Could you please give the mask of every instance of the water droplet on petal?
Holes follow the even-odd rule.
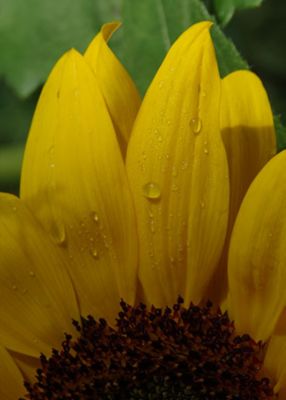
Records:
[[[204,154],[207,155],[209,154],[209,151],[205,146],[204,150]]]
[[[195,135],[198,135],[200,132],[202,128],[202,120],[199,118],[192,118],[189,123],[192,131]]]
[[[52,240],[58,245],[63,246],[66,242],[66,232],[63,223],[53,223],[51,227],[51,232],[50,230]]]
[[[99,256],[98,253],[97,249],[91,249],[91,254],[93,258],[98,259]]]
[[[97,213],[96,212],[92,212],[92,218],[95,223],[98,223],[99,221],[99,217]]]
[[[16,285],[12,285],[12,290],[16,291],[18,289]]]
[[[178,175],[178,172],[175,166],[173,166],[172,171],[172,176],[175,177]]]
[[[147,198],[151,200],[156,200],[160,198],[161,194],[160,188],[158,184],[154,182],[149,182],[144,185],[143,186],[143,195]]]
[[[186,170],[188,167],[188,162],[187,161],[183,161],[181,165],[181,169],[184,170]]]
[[[35,277],[35,272],[33,271],[29,271],[29,276],[31,277]]]

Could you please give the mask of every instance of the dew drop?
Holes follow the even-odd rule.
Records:
[[[188,162],[187,161],[183,161],[181,165],[181,169],[184,170],[186,170],[188,167]]]
[[[50,168],[53,168],[51,169],[55,168],[55,163],[51,163],[50,166]]]
[[[152,200],[156,200],[160,198],[161,194],[160,188],[158,184],[154,182],[149,182],[144,185],[143,186],[143,195],[148,199]]]
[[[172,176],[175,177],[178,175],[178,172],[175,166],[172,168]]]
[[[12,209],[15,213],[17,211],[17,207],[15,206],[13,206]]]
[[[93,258],[98,259],[99,256],[98,253],[97,249],[93,248],[92,250],[91,248],[91,254]]]
[[[66,242],[66,233],[64,225],[61,223],[53,223],[51,227],[51,231],[50,232],[52,240],[58,245],[63,246]]]
[[[54,145],[53,145],[49,147],[48,152],[51,157],[55,156],[54,155],[55,149]]]
[[[99,217],[97,213],[96,212],[92,212],[92,218],[95,223],[98,223],[99,221]]]
[[[16,291],[18,289],[16,285],[12,285],[12,290]]]
[[[209,153],[209,151],[205,146],[204,150],[203,150],[205,155],[208,155]]]
[[[34,276],[35,278],[35,272],[33,271],[29,271],[29,276],[33,278]]]
[[[202,120],[199,118],[192,118],[189,123],[192,131],[195,135],[198,135],[200,132],[202,128]]]
[[[204,201],[201,201],[200,204],[200,206],[202,209],[205,208],[205,204]]]
[[[154,254],[152,250],[150,250],[149,253],[150,258],[153,258],[154,256]]]
[[[162,136],[159,135],[158,137],[158,141],[161,142],[162,142]]]

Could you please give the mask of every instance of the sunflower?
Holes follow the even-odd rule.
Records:
[[[92,42],[83,56],[74,50],[67,52],[55,65],[43,89],[33,120],[26,148],[22,170],[20,198],[7,194],[0,194],[1,243],[0,288],[2,303],[0,315],[0,399],[128,399],[255,399],[286,398],[285,388],[286,372],[285,307],[286,257],[283,242],[286,233],[285,182],[286,152],[274,156],[276,148],[272,114],[266,93],[259,79],[250,71],[237,71],[220,80],[208,22],[200,22],[184,32],[170,49],[142,102],[130,77],[108,47],[107,41],[119,24],[106,24]]]

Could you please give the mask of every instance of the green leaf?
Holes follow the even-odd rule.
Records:
[[[214,0],[214,6],[216,14],[217,17],[222,26],[225,26],[231,19],[236,10],[240,10],[250,8],[257,7],[261,4],[263,0]]]
[[[276,133],[277,142],[277,146],[278,152],[283,150],[286,149],[286,127],[282,124],[280,115],[276,115],[275,117],[274,115],[274,121]]]
[[[249,69],[247,62],[243,59],[239,53],[231,40],[227,38],[220,28],[216,25],[211,29],[211,34],[213,39],[217,57],[218,61],[219,69],[221,77],[223,77],[232,72],[236,70],[243,69]]]
[[[180,33],[193,24],[202,20],[213,20],[213,18],[208,12],[206,8],[201,1],[197,0],[123,0],[122,16],[123,20],[122,48],[115,47],[124,64],[130,72],[138,87],[142,94],[143,94],[150,83],[171,44],[176,40]],[[217,25],[212,29],[212,33],[217,53],[220,71],[222,76],[237,69],[243,69],[248,68],[247,64],[241,57],[232,43],[222,32]]]
[[[32,93],[46,78],[49,71],[54,63],[64,52],[73,47],[82,51],[98,30],[103,22],[118,16],[118,0],[101,1],[89,0],[82,1],[76,0],[50,0],[46,1],[32,0],[0,0],[0,7],[1,11],[0,18],[0,74],[4,75],[6,82],[13,87],[20,96],[25,97]]]
[[[5,191],[9,192],[18,193],[19,181],[20,172],[23,153],[24,147],[19,145],[12,146],[0,147],[0,191]]]
[[[0,80],[0,119],[1,123],[0,128],[0,142],[1,146],[13,143],[17,141],[24,142],[26,138],[38,95],[38,91],[27,99],[19,99],[16,95],[4,82]]]

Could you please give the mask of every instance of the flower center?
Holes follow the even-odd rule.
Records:
[[[37,370],[37,381],[33,384],[26,382],[27,398],[33,400],[96,400],[133,400],[186,399],[190,400],[227,399],[247,400],[274,399],[273,388],[268,378],[262,377],[261,372],[263,347],[261,343],[254,342],[248,335],[236,336],[233,323],[229,319],[226,313],[214,309],[209,301],[205,307],[190,305],[187,309],[183,305],[183,301],[180,297],[174,307],[162,309],[153,307],[149,310],[142,304],[134,308],[121,301],[121,311],[118,316],[115,328],[111,328],[104,319],[96,320],[91,316],[82,319],[80,324],[74,320],[74,324],[79,333],[79,338],[74,340],[71,335],[66,334],[61,351],[53,350],[52,356],[48,360],[43,354],[40,359],[42,368]]]

